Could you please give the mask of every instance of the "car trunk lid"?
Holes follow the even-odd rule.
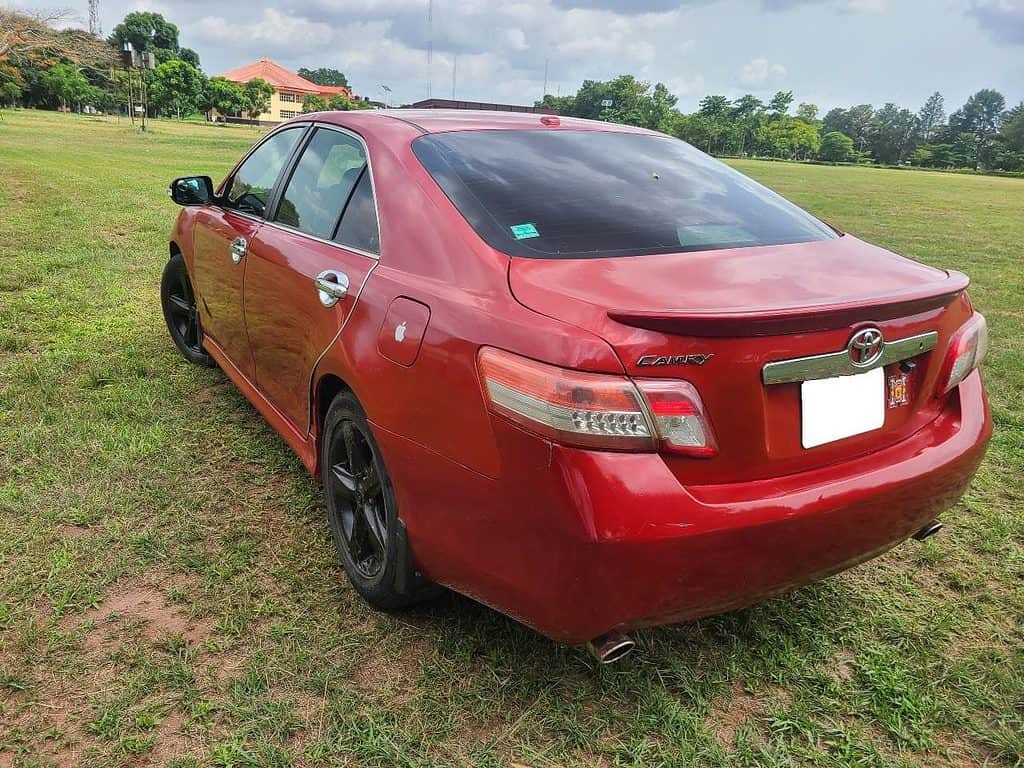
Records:
[[[667,378],[687,380],[699,390],[719,442],[719,455],[709,460],[665,458],[681,480],[690,483],[734,482],[793,473],[863,454],[905,438],[935,418],[943,404],[934,396],[935,382],[948,338],[970,315],[965,276],[921,265],[847,235],[835,240],[801,244],[662,255],[592,259],[511,259],[509,279],[512,292],[521,303],[536,311],[597,332],[615,349],[627,374],[636,378]],[[886,407],[883,427],[811,448],[803,447],[801,433],[801,382],[765,383],[765,364],[845,351],[854,333],[866,327],[877,327],[889,342],[923,336],[930,342],[909,352],[909,366],[894,360],[885,365],[886,390],[901,383],[909,389],[905,401]]]

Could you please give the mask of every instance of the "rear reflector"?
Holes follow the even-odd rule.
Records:
[[[947,393],[960,384],[971,372],[980,366],[987,352],[988,342],[987,322],[979,312],[975,314],[958,330],[950,340],[945,360],[939,377],[940,387],[938,391],[940,395]]]
[[[651,380],[639,381],[640,389],[626,377],[574,371],[542,363],[492,348],[480,350],[478,363],[481,377],[492,411],[508,418],[529,430],[560,443],[593,449],[646,452],[662,449],[693,456],[714,456],[716,447],[697,391],[687,382]]]

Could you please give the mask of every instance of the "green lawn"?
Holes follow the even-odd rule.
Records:
[[[0,766],[215,765],[739,766],[1022,765],[1024,754],[1024,180],[746,161],[734,164],[839,226],[898,252],[973,275],[973,300],[990,321],[992,340],[987,372],[997,429],[988,458],[966,500],[945,516],[947,531],[924,544],[909,542],[876,561],[817,585],[733,614],[637,634],[638,652],[620,665],[599,669],[580,649],[560,647],[496,613],[454,595],[405,616],[374,613],[359,601],[336,565],[317,487],[296,459],[219,371],[188,366],[170,344],[158,306],[158,285],[175,208],[165,196],[166,181],[185,172],[222,176],[258,134],[255,130],[153,121],[145,135],[117,120],[7,111],[0,125]]]

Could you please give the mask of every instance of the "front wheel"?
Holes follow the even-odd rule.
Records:
[[[430,598],[437,592],[437,588],[425,581],[417,571],[411,557],[402,523],[397,514],[396,502],[391,482],[361,406],[350,392],[342,392],[331,403],[324,422],[321,445],[321,465],[328,517],[332,538],[349,579],[356,591],[371,605],[381,610],[398,610]]]
[[[183,257],[180,253],[175,253],[165,265],[161,281],[161,304],[168,330],[173,342],[185,358],[193,363],[209,366],[215,365],[213,359],[202,347],[202,333],[196,298]]]

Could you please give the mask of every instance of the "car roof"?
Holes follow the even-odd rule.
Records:
[[[313,118],[319,121],[354,127],[361,124],[367,127],[381,120],[396,119],[412,125],[423,133],[475,130],[593,130],[652,134],[656,132],[632,126],[548,114],[496,111],[443,109],[384,109],[369,111],[332,111],[299,116],[306,119]]]

